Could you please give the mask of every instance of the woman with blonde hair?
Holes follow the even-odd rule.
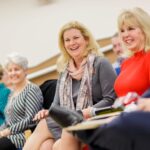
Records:
[[[118,27],[120,36],[123,43],[130,56],[127,60],[124,61],[121,67],[121,72],[117,79],[116,79],[114,87],[118,97],[123,96],[127,94],[127,92],[136,92],[140,95],[141,95],[149,88],[150,84],[150,74],[149,76],[150,66],[149,60],[150,56],[150,31],[149,33],[150,27],[150,15],[140,8],[134,8],[130,10],[126,10],[121,13],[118,18]]]
[[[57,84],[57,86],[54,101],[52,104],[52,106],[58,105],[67,109],[73,109],[71,110],[81,111],[86,119],[95,115],[95,108],[98,108],[112,105],[116,97],[113,87],[116,76],[115,72],[112,67],[108,60],[103,57],[102,53],[99,52],[99,47],[97,43],[88,29],[83,25],[79,22],[73,21],[64,25],[61,29],[59,35],[59,46],[61,51],[61,55],[58,60],[57,67],[60,74]],[[48,127],[52,137],[48,138],[58,139],[52,147],[52,149],[71,150],[76,150],[80,149],[80,142],[69,133],[64,131],[60,132],[60,127],[58,132],[53,132],[53,127],[50,120]],[[35,120],[43,118],[44,116],[48,116],[48,110],[44,110],[35,115]],[[32,137],[36,137],[35,136],[34,132],[30,139],[25,145],[24,150],[29,150],[29,145],[33,146],[31,140],[32,142]],[[43,143],[39,144],[42,148],[45,142],[43,139]],[[42,149],[36,148],[42,150],[46,150],[46,147]]]

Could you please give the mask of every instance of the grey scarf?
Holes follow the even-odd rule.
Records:
[[[60,79],[60,86],[59,90],[60,100],[60,106],[68,108],[75,110],[81,110],[88,107],[93,105],[92,96],[92,80],[93,68],[93,64],[95,59],[95,55],[93,54],[89,54],[86,61],[84,69],[82,79],[81,77],[81,82],[77,98],[76,104],[76,108],[75,108],[72,96],[72,78],[70,74],[69,73],[67,67],[65,70],[62,74],[62,75]]]

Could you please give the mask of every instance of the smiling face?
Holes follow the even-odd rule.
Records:
[[[22,68],[22,67],[16,64],[12,63],[11,63],[7,66],[7,70],[8,74],[10,80],[13,85],[18,85],[25,81],[26,79],[26,77],[27,71]]]
[[[64,46],[69,55],[75,60],[75,59],[79,59],[83,57],[83,55],[82,57],[83,53],[86,49],[88,42],[87,38],[86,40],[85,38],[82,34],[80,30],[73,28],[66,30],[63,35]]]
[[[145,47],[145,38],[144,34],[140,28],[136,26],[131,26],[123,25],[121,29],[120,34],[122,40],[124,44],[127,48],[128,49],[134,52],[136,52],[144,49]]]

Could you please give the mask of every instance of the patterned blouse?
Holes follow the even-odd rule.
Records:
[[[11,142],[17,147],[15,148],[19,148],[23,147],[24,143],[25,143],[24,130],[28,128],[30,124],[34,123],[32,121],[32,120],[36,113],[42,108],[43,100],[42,92],[38,86],[34,84],[29,82],[22,92],[18,95],[15,97],[11,98],[11,95],[10,97],[7,105],[5,111],[6,120],[5,123],[5,128],[9,128],[11,132],[11,135],[7,137],[11,140]]]

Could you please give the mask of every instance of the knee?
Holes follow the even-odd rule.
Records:
[[[52,150],[53,144],[54,144],[54,140],[52,139],[48,139],[46,140],[41,144],[40,149],[41,150],[49,150],[47,149]]]
[[[52,150],[59,150],[60,145],[61,143],[61,139],[57,140],[53,145],[53,146]]]
[[[63,132],[61,137],[63,145],[66,144],[72,145],[73,144],[77,143],[78,141],[72,134],[67,132]]]

